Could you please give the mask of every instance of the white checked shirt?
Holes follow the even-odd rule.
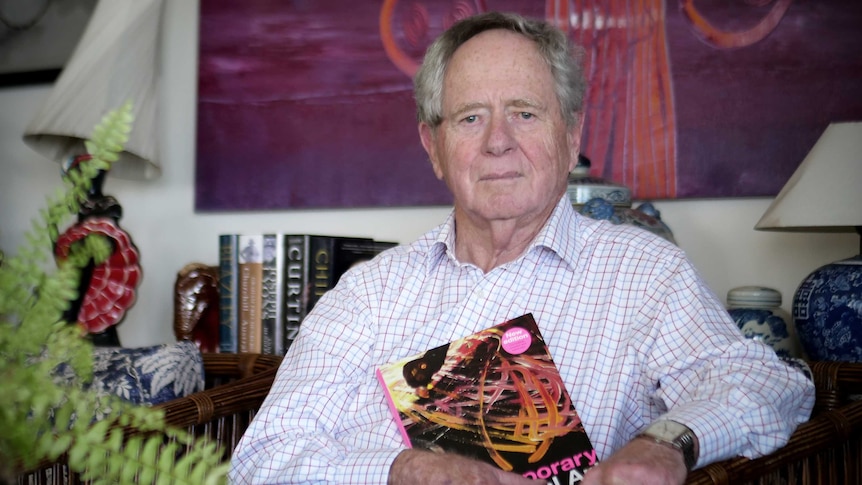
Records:
[[[235,451],[230,478],[234,483],[289,483],[386,484],[390,464],[405,446],[374,374],[377,365],[414,354],[532,311],[600,458],[604,460],[660,415],[685,424],[698,436],[700,447],[699,465],[738,455],[759,456],[782,446],[797,424],[808,419],[814,400],[814,387],[800,372],[782,363],[766,345],[745,339],[679,248],[642,229],[592,220],[576,214],[565,196],[523,256],[486,273],[472,264],[459,263],[454,254],[455,225],[453,216],[412,244],[395,248],[344,275],[335,289],[326,293],[303,323],[299,337],[284,360],[270,394]]]

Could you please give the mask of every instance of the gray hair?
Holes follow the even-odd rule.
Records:
[[[550,70],[555,82],[555,90],[563,117],[568,127],[574,126],[582,109],[586,85],[580,59],[582,54],[580,49],[570,44],[564,33],[544,21],[529,19],[513,13],[490,12],[466,18],[454,24],[432,43],[427,50],[423,62],[414,79],[414,95],[417,106],[417,120],[435,128],[443,122],[442,101],[444,78],[447,67],[455,51],[471,38],[485,31],[496,29],[502,29],[522,35],[533,41]]]

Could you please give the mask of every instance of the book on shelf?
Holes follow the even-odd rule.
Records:
[[[237,306],[238,310],[238,352],[249,353],[262,353],[262,322],[261,317],[262,311],[262,258],[263,234],[239,235],[238,277],[239,281]]]
[[[219,299],[219,352],[236,353],[238,349],[237,345],[238,341],[237,309],[235,304],[238,292],[237,274],[238,254],[238,234],[221,234],[219,238],[219,256],[218,277]]]
[[[285,352],[297,335],[302,321],[325,292],[334,287],[340,277],[353,265],[372,258],[383,250],[396,246],[393,242],[377,241],[367,238],[326,235],[300,234],[289,234],[284,237],[284,272],[285,281],[283,289],[283,345]]]
[[[283,235],[275,233],[269,233],[262,236],[263,251],[262,256],[261,287],[261,352],[265,354],[278,355],[283,355],[283,330],[281,314],[283,307],[281,302],[283,295],[282,283],[284,245],[282,241]]]
[[[596,453],[532,314],[526,314],[441,346],[380,366],[377,375],[406,445],[410,447],[457,453],[493,464],[504,470],[518,473],[528,478],[545,480],[552,485],[563,485],[580,482],[585,471],[597,463]]]
[[[340,277],[356,264],[372,259],[377,255],[387,249],[397,246],[395,242],[372,240],[374,239],[346,239],[336,243],[333,249],[334,255],[333,261],[331,285],[334,286]]]

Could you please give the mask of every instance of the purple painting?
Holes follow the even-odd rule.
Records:
[[[582,151],[592,159],[594,174],[628,185],[639,199],[776,195],[830,121],[862,120],[862,2],[855,0],[745,0],[415,1],[389,0],[370,2],[257,0],[253,1],[201,0],[196,180],[196,210],[207,211],[438,205],[452,203],[446,188],[434,176],[418,138],[411,78],[428,43],[452,22],[473,13],[490,10],[513,11],[554,22],[583,48],[589,84]]]

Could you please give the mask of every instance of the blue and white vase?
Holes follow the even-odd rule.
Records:
[[[795,324],[803,347],[811,360],[862,362],[862,256],[855,257],[829,264],[817,269],[802,281],[795,295],[792,310]]]
[[[649,202],[645,202],[636,208],[632,208],[632,196],[630,188],[590,175],[591,161],[581,154],[573,171],[569,174],[567,192],[574,208],[581,214],[596,220],[606,220],[614,224],[626,224],[641,228],[654,233],[676,244],[672,231],[661,219],[660,212]]]
[[[781,293],[774,289],[758,286],[745,286],[731,289],[728,293],[727,298],[728,311],[739,328],[746,337],[761,341],[772,347],[779,356],[785,359],[798,359],[803,357],[802,348],[794,328],[789,314],[781,308],[782,298]]]

